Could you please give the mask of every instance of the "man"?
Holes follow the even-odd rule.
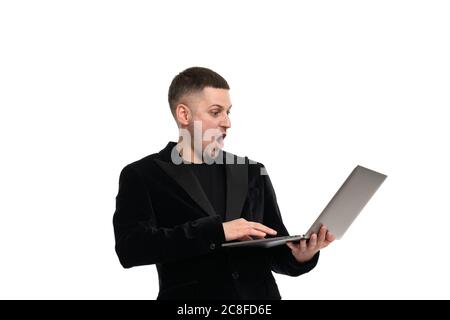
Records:
[[[237,156],[222,150],[227,131],[231,126],[229,115],[231,107],[228,83],[218,73],[206,68],[194,67],[183,71],[174,78],[169,89],[169,105],[180,132],[178,142],[170,142],[161,151],[126,166],[121,172],[115,212],[113,220],[117,254],[122,265],[126,268],[143,265],[156,264],[159,278],[159,290],[158,299],[282,299],[271,271],[291,276],[298,276],[313,269],[317,263],[320,251],[335,239],[323,226],[318,235],[312,235],[308,242],[304,240],[297,244],[292,243],[267,249],[259,248],[222,248],[221,244],[228,241],[240,241],[269,236],[284,236],[289,234],[282,221],[273,187],[263,165],[247,158]]]

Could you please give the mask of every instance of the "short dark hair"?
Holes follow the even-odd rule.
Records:
[[[180,100],[184,95],[201,91],[206,87],[210,87],[220,89],[230,89],[228,83],[222,76],[210,69],[202,67],[191,67],[181,72],[173,79],[169,88],[168,99],[172,114],[175,115],[175,109]]]

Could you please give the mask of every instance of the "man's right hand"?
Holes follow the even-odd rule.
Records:
[[[263,238],[268,234],[272,235],[276,235],[278,232],[262,224],[255,222],[248,221],[243,218],[238,219],[223,223],[223,227],[226,241],[239,240],[241,241],[246,240],[252,240],[252,237]]]

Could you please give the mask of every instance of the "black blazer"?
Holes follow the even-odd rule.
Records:
[[[184,167],[175,165],[171,160],[171,152],[176,143],[170,141],[163,150],[128,165],[121,172],[113,222],[116,242],[116,252],[123,267],[128,268],[136,266],[156,264],[159,280],[159,293],[157,299],[281,299],[272,271],[291,276],[298,276],[314,268],[318,260],[319,253],[309,262],[301,264],[295,260],[289,248],[284,245],[268,249],[254,248],[220,248],[225,239],[221,217],[214,210],[195,175]],[[232,157],[235,164],[226,164],[227,195],[226,200],[226,221],[242,218],[262,223],[276,230],[279,237],[288,234],[281,217],[273,187],[263,165],[221,150],[219,157]]]

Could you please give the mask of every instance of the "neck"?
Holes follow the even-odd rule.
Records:
[[[184,162],[193,163],[203,163],[201,154],[196,153],[192,145],[190,144],[185,143],[181,136],[180,136],[176,147]]]

